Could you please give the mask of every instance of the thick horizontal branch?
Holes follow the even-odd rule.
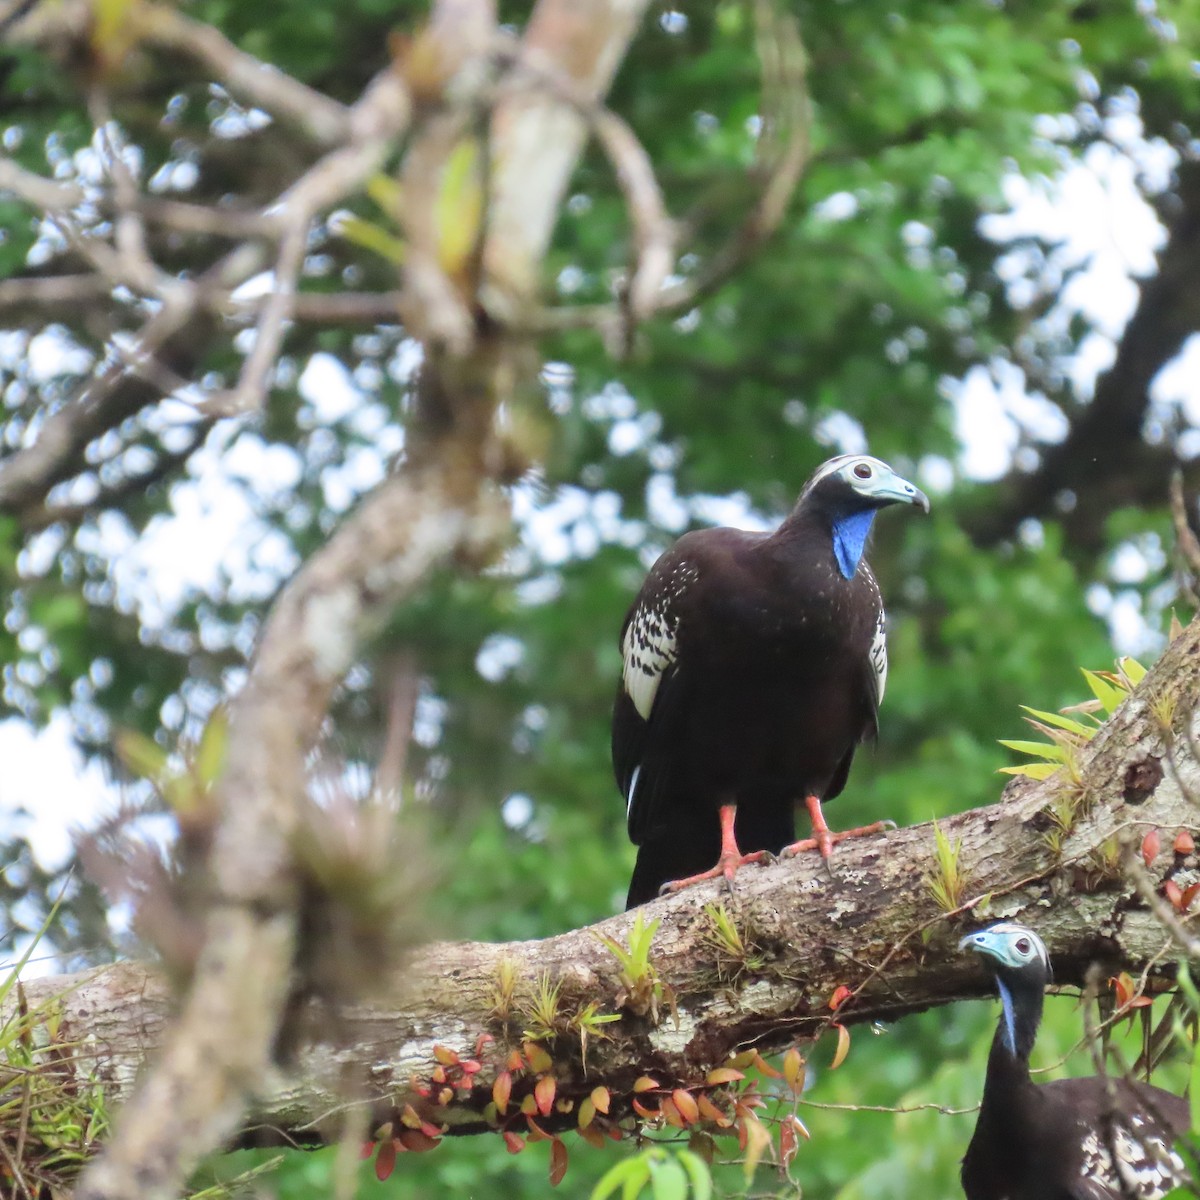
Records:
[[[839,845],[833,878],[811,857],[739,874],[732,899],[712,887],[694,889],[650,905],[643,914],[660,920],[649,960],[665,991],[657,1021],[618,972],[617,961],[600,937],[627,943],[633,914],[538,942],[435,944],[418,951],[392,982],[391,1001],[353,1007],[342,1014],[338,1043],[312,1043],[299,1052],[292,1075],[259,1102],[241,1136],[311,1145],[336,1136],[342,1115],[357,1102],[369,1104],[374,1122],[410,1102],[429,1121],[455,1134],[486,1131],[494,1076],[533,1024],[530,1001],[543,979],[560,986],[554,1037],[545,1038],[559,1097],[580,1099],[601,1083],[614,1094],[613,1119],[629,1115],[633,1081],[647,1073],[666,1087],[703,1087],[706,1073],[748,1046],[769,1050],[821,1034],[833,1020],[828,1001],[839,986],[852,991],[835,1016],[843,1024],[889,1019],[991,990],[978,964],[955,950],[961,932],[988,919],[1014,918],[1037,928],[1053,953],[1058,984],[1079,984],[1094,960],[1107,969],[1169,971],[1177,952],[1165,927],[1122,869],[1120,845],[1140,848],[1146,831],[1159,828],[1162,846],[1145,873],[1157,897],[1174,874],[1196,870],[1195,855],[1173,852],[1176,830],[1196,827],[1200,772],[1188,738],[1200,679],[1200,623],[1194,623],[1170,648],[1135,693],[1082,751],[1079,780],[1013,781],[997,804],[944,820],[940,828],[960,849],[961,897],[952,912],[940,908],[930,884],[935,872],[934,828],[926,824]],[[85,1049],[74,1060],[79,1073],[98,1072],[110,1103],[120,1103],[164,1028],[170,1002],[164,983],[144,966],[121,964],[66,979],[38,980],[27,989],[31,1003],[57,996],[65,1014],[64,1037]],[[471,1087],[455,1090],[451,1103],[438,1106],[436,1046],[473,1059],[485,1034],[481,1068]],[[719,936],[706,906],[723,902],[746,948],[737,953]],[[589,1003],[621,1019],[594,1028],[582,1060],[579,1030]],[[556,1109],[541,1123],[551,1131],[579,1120]],[[511,1110],[505,1126],[524,1134],[524,1118]],[[529,1072],[518,1076],[514,1096],[533,1085]]]

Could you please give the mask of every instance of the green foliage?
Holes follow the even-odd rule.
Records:
[[[33,1008],[27,1004],[19,977],[58,915],[55,907],[17,962],[10,966],[0,981],[0,1004],[10,1004],[10,1015],[0,1028],[0,1139],[17,1150],[14,1155],[6,1152],[0,1174],[17,1195],[33,1195],[61,1190],[76,1176],[110,1126],[101,1079],[78,1072],[70,1061],[77,1046],[63,1022],[57,996]]]
[[[1135,659],[1127,656],[1117,660],[1115,672],[1096,672],[1080,668],[1095,701],[1070,706],[1056,714],[1021,705],[1028,715],[1025,719],[1038,732],[1047,737],[1045,742],[1000,739],[999,745],[1043,761],[999,768],[1001,772],[1039,780],[1048,778],[1063,767],[1073,785],[1079,782],[1078,750],[1088,743],[1106,718],[1111,716],[1146,674],[1146,668]],[[1081,721],[1065,714],[1071,711],[1083,712],[1089,720]],[[1103,719],[1096,715],[1097,711],[1104,713]]]
[[[609,1170],[592,1190],[590,1200],[607,1200],[621,1190],[621,1200],[634,1200],[648,1189],[651,1200],[685,1200],[689,1195],[695,1200],[709,1200],[713,1193],[712,1182],[708,1167],[700,1157],[685,1149],[670,1149],[663,1147],[649,1147],[624,1159]]]
[[[1146,135],[1188,155],[1200,116],[1193,61],[1200,30],[1197,5],[943,4],[795,3],[810,69],[814,155],[800,194],[772,245],[691,315],[645,327],[621,363],[592,332],[571,331],[543,341],[545,411],[512,415],[547,428],[549,447],[536,477],[516,487],[524,532],[505,564],[480,579],[442,577],[387,624],[349,678],[335,711],[336,748],[355,768],[378,761],[392,664],[408,656],[419,679],[418,736],[406,759],[406,797],[427,808],[446,863],[430,917],[431,935],[524,940],[579,926],[619,909],[632,861],[606,748],[620,621],[650,557],[722,498],[739,500],[768,522],[786,513],[807,470],[861,428],[873,452],[942,481],[928,522],[880,523],[871,557],[888,605],[891,670],[877,747],[861,751],[834,814],[845,827],[889,816],[904,825],[990,802],[1008,757],[994,739],[1021,701],[1037,696],[1041,741],[1006,744],[1038,758],[1024,773],[1061,769],[1094,723],[1053,711],[1076,700],[1076,663],[1109,661],[1110,633],[1089,598],[1119,589],[1155,627],[1175,594],[1164,552],[1134,584],[1116,577],[1110,560],[1120,545],[1169,546],[1166,510],[1121,509],[1088,547],[1069,543],[1055,517],[1032,519],[997,546],[973,541],[966,528],[1007,490],[965,478],[952,382],[997,356],[1018,362],[1058,416],[1074,416],[1078,398],[1049,384],[1090,330],[1077,320],[1063,332],[1014,300],[1004,250],[981,233],[980,218],[1003,208],[1007,172],[1037,180],[1111,142],[1101,120],[1107,105],[1139,103]],[[238,680],[266,604],[285,571],[222,563],[212,589],[186,585],[178,607],[145,605],[105,540],[143,538],[189,501],[183,470],[68,528],[37,529],[0,517],[0,655],[5,709],[39,724],[68,709],[92,755],[154,783],[176,813],[208,794],[223,738],[203,732],[215,705]],[[228,492],[253,517],[255,546],[277,538],[285,564],[313,552],[351,502],[356,465],[398,452],[413,399],[406,332],[393,323],[371,331],[295,324],[270,405],[254,426],[218,425],[205,453],[233,464],[244,449],[287,459],[296,481],[277,493],[234,466]],[[687,273],[718,251],[757,197],[759,79],[748,7],[725,0],[687,8],[683,29],[654,6],[617,77],[611,101],[646,146],[672,213],[684,218]],[[184,160],[199,176],[189,195],[260,205],[302,148],[281,124],[229,138],[214,127],[235,105],[201,76],[145,57],[113,89],[114,118],[139,149],[144,180]],[[187,10],[257,56],[348,102],[390,61],[389,34],[412,32],[428,12],[426,0],[283,0],[268,6],[197,0]],[[807,1198],[953,1196],[971,1116],[809,1109],[812,1137],[789,1168]],[[914,1017],[881,1038],[856,1033],[853,1056],[836,1072],[811,1071],[806,1099],[837,1104],[974,1103],[993,1022],[979,1005]],[[92,123],[73,66],[5,47],[6,150],[23,167],[66,177],[92,142]],[[578,168],[548,256],[547,292],[554,300],[605,301],[629,259],[629,226],[607,163],[593,149]],[[546,1152],[504,1155],[496,1138],[462,1138],[428,1156],[406,1155],[387,1184],[361,1166],[358,1195],[545,1195]],[[305,289],[394,288],[401,202],[389,163],[333,236],[315,243]],[[4,453],[29,441],[43,413],[75,395],[78,370],[41,378],[30,369],[32,324],[0,368]],[[495,982],[496,1019],[597,1037],[616,1015],[567,1002],[550,979],[534,998],[515,995],[501,968]],[[686,1161],[654,1146],[646,1156],[572,1143],[570,1187],[580,1196],[614,1166],[646,1171],[640,1189],[675,1191]],[[628,1008],[658,1014],[671,1005],[651,961],[656,924],[636,915],[627,943],[607,942]],[[450,266],[468,251],[479,221],[476,157],[465,143],[441,197]],[[39,924],[53,882],[17,841],[4,849],[0,898],[19,929]],[[159,457],[164,441],[152,423],[130,419],[113,445],[91,446],[66,490],[87,488],[137,454]],[[332,1154],[289,1154],[268,1186],[283,1200],[332,1194]],[[44,230],[26,209],[0,198],[0,277],[22,269]],[[75,885],[60,948],[106,955],[106,925],[94,898]],[[115,302],[57,326],[85,353],[104,354],[129,317]],[[315,361],[355,382],[354,405],[328,416],[296,382]],[[938,831],[930,884],[947,909],[963,889],[956,850]],[[1048,1062],[1074,1044],[1079,1019],[1066,1002],[1051,1003],[1041,1053]],[[241,357],[225,345],[186,368],[191,380],[229,383]],[[708,918],[721,955],[750,962],[755,947],[717,908]],[[712,1172],[722,1193],[746,1192],[741,1165],[722,1146]],[[1101,672],[1087,679],[1099,707],[1112,703],[1122,684]],[[213,1168],[226,1184],[263,1158],[239,1153]],[[1045,117],[1070,113],[1072,133],[1048,136]],[[504,2],[500,18],[519,27],[531,6]],[[207,264],[182,245],[178,265],[196,277]],[[1032,238],[1023,249],[1045,260],[1054,250]],[[752,1190],[775,1183],[765,1163]]]
[[[662,1004],[673,1006],[673,997],[661,980],[650,958],[650,951],[653,939],[661,923],[661,917],[646,923],[642,910],[635,912],[624,947],[608,935],[596,935],[615,957],[620,968],[618,977],[621,987],[617,1004],[639,1015],[648,1015],[652,1021],[657,1022]]]

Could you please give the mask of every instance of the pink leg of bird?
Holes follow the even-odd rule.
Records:
[[[865,826],[837,832],[831,832],[824,819],[819,798],[810,794],[805,801],[812,822],[813,836],[796,842],[784,848],[779,857],[790,857],[814,848],[818,848],[823,858],[828,862],[834,844],[848,838],[864,836],[880,832],[895,827],[894,822],[883,820]]]
[[[738,848],[734,831],[736,805],[728,804],[720,806],[719,813],[722,847],[717,864],[711,869],[692,876],[664,884],[660,889],[660,895],[673,893],[696,884],[723,877],[731,891],[733,878],[738,868],[748,863],[772,862],[773,856],[767,851],[759,851],[743,855]]]

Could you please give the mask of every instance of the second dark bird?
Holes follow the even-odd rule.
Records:
[[[815,847],[827,858],[834,841],[881,828],[881,824],[830,834],[820,804],[842,792],[858,742],[874,733],[887,673],[884,615],[878,585],[862,555],[877,510],[899,502],[929,509],[926,495],[875,457],[844,454],[826,462],[810,477],[789,517],[770,535],[722,527],[686,533],[656,561],[626,617],[620,638],[624,666],[613,712],[612,747],[615,776],[626,802],[628,832],[639,851],[627,899],[627,908],[700,880],[733,876],[742,863]],[[815,837],[795,843],[794,804],[802,798],[808,806]]]
[[[1050,958],[1043,941],[1029,928],[1001,921],[961,939],[960,947],[980,953],[992,974],[1002,1001],[1002,1015],[990,1050],[978,1122],[962,1164],[962,1186],[968,1200],[1160,1200],[1187,1178],[1186,1166],[1173,1143],[1190,1128],[1189,1101],[1159,1088],[1135,1081],[1094,1075],[1035,1084],[1031,1078],[1029,1061],[1042,1015],[1045,988],[1050,978]]]

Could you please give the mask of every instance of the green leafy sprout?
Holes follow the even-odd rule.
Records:
[[[647,923],[642,912],[637,912],[633,920],[624,946],[608,935],[596,934],[598,938],[615,957],[619,967],[618,977],[621,987],[617,1001],[618,1007],[625,1007],[637,1015],[649,1015],[652,1021],[658,1022],[661,1005],[665,1002],[673,1008],[673,997],[662,982],[650,959],[650,950],[653,939],[661,923],[661,919],[657,918]]]
[[[708,903],[703,908],[706,924],[701,939],[714,949],[723,957],[732,961],[735,967],[734,976],[750,971],[760,970],[764,965],[765,960],[746,939],[739,930],[724,903]]]
[[[539,976],[535,985],[533,994],[528,1004],[523,1007],[522,1013],[530,1023],[530,1027],[524,1030],[525,1037],[533,1041],[546,1039],[554,1036],[558,1030],[560,1015],[561,980],[552,980],[549,972],[543,972]]]
[[[959,861],[962,847],[961,839],[952,840],[934,820],[934,866],[926,873],[926,886],[940,908],[945,912],[952,912],[960,907],[965,895],[966,875]]]

